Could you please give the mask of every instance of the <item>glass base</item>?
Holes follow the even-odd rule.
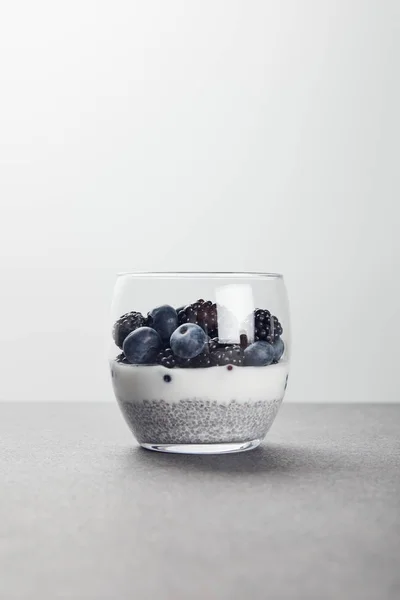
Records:
[[[222,454],[242,452],[251,450],[259,446],[261,442],[260,438],[246,442],[206,444],[154,444],[142,443],[141,446],[145,449],[158,452],[186,454]]]

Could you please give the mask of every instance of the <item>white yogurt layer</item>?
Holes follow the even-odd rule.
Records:
[[[115,395],[120,402],[137,402],[157,400],[173,403],[190,399],[215,401],[223,403],[228,403],[234,400],[238,403],[264,401],[273,401],[282,399],[284,395],[289,368],[289,364],[286,360],[273,365],[262,367],[234,367],[230,371],[226,366],[186,369],[182,368],[168,369],[160,365],[149,366],[135,365],[128,365],[112,360],[110,364]],[[164,381],[166,375],[170,377],[171,381]]]

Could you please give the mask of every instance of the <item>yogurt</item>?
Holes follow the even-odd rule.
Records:
[[[246,367],[218,366],[207,368],[182,368],[168,369],[159,365],[144,366],[125,364],[112,359],[110,363],[114,392],[126,420],[140,444],[214,444],[243,442],[262,439],[272,424],[283,398],[286,387],[289,369],[287,361],[263,367]]]

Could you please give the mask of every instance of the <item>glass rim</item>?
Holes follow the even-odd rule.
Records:
[[[118,278],[126,277],[156,279],[208,279],[262,279],[266,280],[271,279],[283,279],[283,274],[268,272],[222,272],[192,271],[194,272],[186,271],[131,271],[117,273]]]

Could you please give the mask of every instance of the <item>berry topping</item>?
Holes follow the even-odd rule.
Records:
[[[215,338],[209,339],[208,344],[208,352],[210,352],[210,353],[220,347],[219,341],[217,337],[213,337]]]
[[[184,368],[207,368],[212,366],[210,354],[208,351],[206,352],[203,351],[202,353],[191,359],[177,359],[177,366]]]
[[[181,359],[191,359],[202,353],[207,341],[207,336],[201,327],[196,324],[188,323],[177,328],[172,335],[170,340],[171,348],[174,354]]]
[[[167,368],[174,368],[176,365],[176,359],[171,349],[172,348],[166,348],[158,353],[156,360],[157,363]]]
[[[238,345],[231,345],[227,346],[222,346],[216,349],[211,352],[211,361],[213,365],[223,366],[224,365],[232,365],[241,366],[243,363],[244,353],[242,348]]]
[[[278,363],[281,358],[284,352],[285,348],[284,341],[280,338],[278,338],[272,345],[274,353],[274,358],[273,362]]]
[[[218,334],[218,325],[217,306],[210,301],[205,301],[201,299],[196,302],[187,306],[178,312],[178,320],[179,324],[192,323],[199,325],[211,338]]]
[[[219,313],[220,337],[218,337],[218,322],[217,305],[199,298],[197,302],[176,309],[172,306],[165,304],[152,309],[145,318],[140,312],[134,311],[122,315],[114,324],[113,335],[115,342],[123,351],[116,359],[121,364],[158,364],[170,369],[177,368],[205,368],[215,366],[264,366],[279,362],[285,351],[285,344],[281,338],[283,330],[278,318],[265,309],[257,309],[247,318],[254,323],[254,342],[249,345],[248,332],[252,331],[253,327],[240,328],[235,314],[221,306]],[[227,332],[231,329],[236,331],[236,337],[231,339]],[[250,323],[246,318],[246,326]]]
[[[134,364],[152,364],[155,362],[157,355],[161,349],[162,345],[161,339],[158,333],[154,329],[147,327],[140,327],[128,335],[125,340],[123,346],[124,353],[129,363]]]
[[[269,343],[264,341],[257,341],[247,347],[244,351],[244,366],[266,366],[271,364],[274,360],[274,350],[273,346]]]
[[[116,357],[116,361],[123,364],[129,364],[128,360],[127,360],[125,355],[124,354],[123,352]]]
[[[123,315],[118,319],[114,325],[113,330],[113,338],[117,346],[122,349],[124,341],[129,334],[139,328],[145,326],[145,319],[141,313],[133,311]]]
[[[158,332],[163,341],[169,341],[170,337],[178,325],[178,318],[176,310],[171,306],[167,305],[163,305],[153,309],[148,313],[147,324]]]
[[[268,310],[258,309],[254,312],[255,337],[255,341],[266,341],[272,343],[280,337],[283,331],[282,327],[276,316],[275,318]]]

